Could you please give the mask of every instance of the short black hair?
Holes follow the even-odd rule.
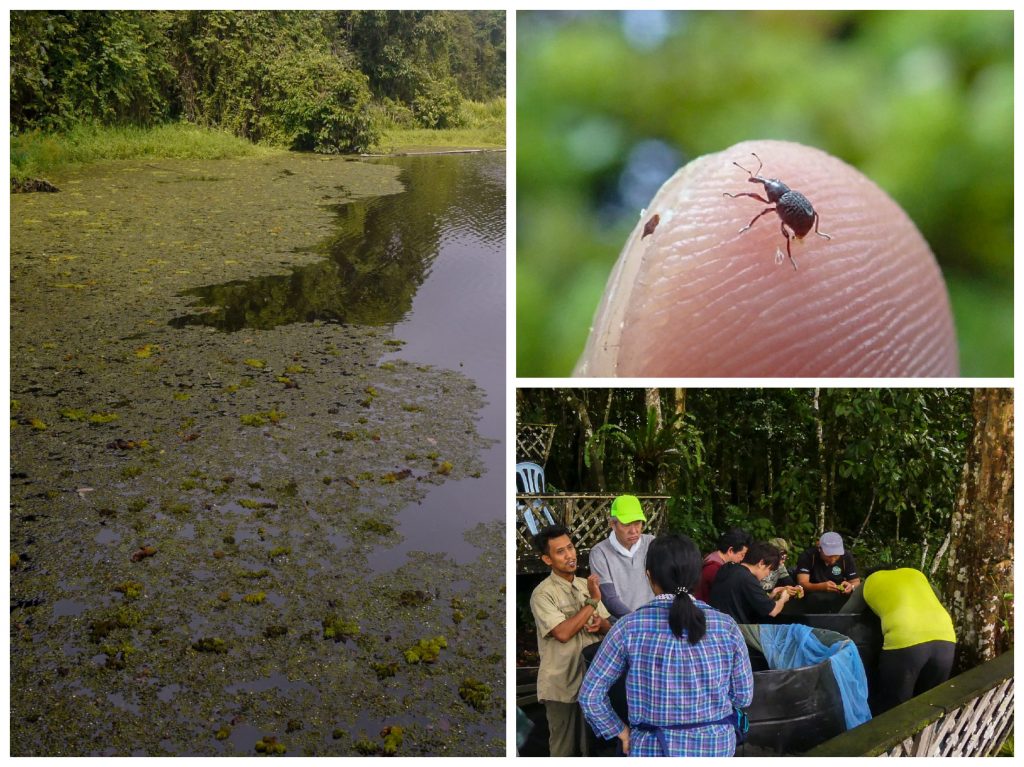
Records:
[[[753,537],[743,529],[733,526],[720,535],[717,544],[717,550],[723,553],[727,552],[730,548],[737,553],[745,547],[749,547],[753,542]]]
[[[540,530],[534,537],[533,541],[540,554],[544,555],[548,554],[550,540],[563,536],[567,536],[572,537],[569,531],[564,525],[551,525]]]
[[[755,566],[763,562],[773,570],[777,568],[781,560],[781,551],[776,547],[762,541],[757,541],[750,545],[742,562],[746,564]]]

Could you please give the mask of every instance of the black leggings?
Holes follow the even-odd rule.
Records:
[[[879,702],[879,714],[946,681],[949,677],[954,657],[955,643],[935,640],[895,650],[884,650],[879,654],[878,677],[880,687]]]

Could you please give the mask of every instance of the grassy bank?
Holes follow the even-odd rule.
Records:
[[[169,124],[152,128],[81,126],[62,134],[27,133],[11,137],[11,179],[19,179],[51,176],[72,165],[108,160],[150,158],[219,159],[267,154],[282,150],[257,145],[226,133],[186,124]]]
[[[15,180],[50,177],[73,165],[109,160],[150,158],[221,159],[264,155],[285,151],[283,147],[258,145],[224,132],[180,123],[149,128],[81,126],[61,134],[26,133],[11,137],[11,178]],[[381,138],[371,151],[381,153],[468,148],[499,148],[505,146],[505,98],[485,103],[463,102],[459,127],[434,130],[413,127],[405,116],[380,116]]]
[[[378,123],[383,135],[371,151],[383,153],[468,148],[504,148],[506,143],[506,99],[500,98],[487,102],[462,102],[458,127],[439,129],[428,129],[416,127],[411,112],[381,112],[378,116]]]

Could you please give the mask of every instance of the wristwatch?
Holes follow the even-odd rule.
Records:
[[[596,610],[599,604],[599,600],[592,598],[586,598],[584,601],[584,605],[589,606]]]

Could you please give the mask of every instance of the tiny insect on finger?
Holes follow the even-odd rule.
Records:
[[[819,217],[808,199],[801,193],[791,189],[778,179],[766,178],[759,176],[763,163],[756,153],[751,153],[759,163],[757,170],[752,173],[735,161],[731,163],[747,173],[749,182],[761,184],[764,188],[766,197],[753,193],[722,193],[730,198],[749,197],[769,205],[755,216],[739,233],[746,232],[757,220],[768,213],[774,212],[779,216],[781,232],[786,240],[787,254],[795,271],[797,267],[791,251],[791,238],[801,239],[813,229],[818,236],[831,240],[831,236],[820,232],[818,228]]]

